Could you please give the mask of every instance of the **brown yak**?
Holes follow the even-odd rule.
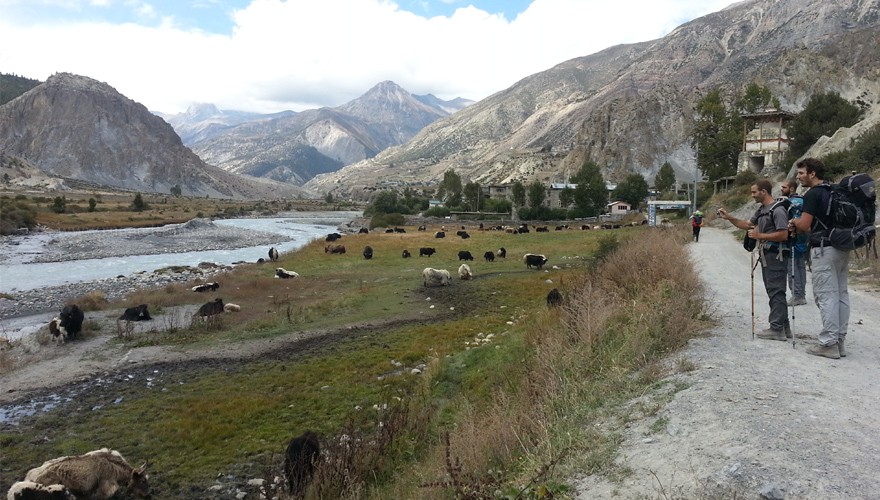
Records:
[[[118,451],[103,448],[82,455],[62,457],[50,460],[41,465],[28,471],[25,480],[45,485],[60,484],[80,499],[107,500],[121,490],[128,496],[143,498],[149,497],[148,475],[146,471],[147,463],[136,469],[130,466]]]

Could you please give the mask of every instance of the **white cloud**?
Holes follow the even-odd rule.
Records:
[[[265,112],[339,105],[360,95],[380,81],[391,80],[415,94],[433,93],[446,100],[459,96],[478,100],[512,85],[520,79],[572,58],[587,55],[619,43],[645,41],[663,36],[678,25],[699,15],[720,9],[727,3],[717,0],[655,0],[648,2],[629,0],[536,0],[512,22],[470,6],[457,9],[451,17],[424,18],[400,9],[389,0],[256,0],[234,14],[235,27],[229,36],[182,30],[168,17],[157,27],[122,24],[57,22],[25,25],[5,21],[0,9],[0,69],[40,80],[63,70],[102,80],[155,111],[180,112],[193,102],[212,102],[225,109],[243,109]]]

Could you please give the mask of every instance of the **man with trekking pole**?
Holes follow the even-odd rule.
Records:
[[[744,220],[733,217],[723,208],[718,210],[718,216],[730,222],[735,226],[748,232],[748,237],[757,241],[757,249],[762,269],[762,276],[770,307],[769,327],[758,333],[757,337],[761,339],[785,341],[792,336],[787,313],[786,290],[787,276],[789,272],[790,250],[787,243],[789,238],[789,221],[786,207],[772,197],[772,185],[767,179],[760,179],[751,186],[751,196],[760,206],[750,220]]]

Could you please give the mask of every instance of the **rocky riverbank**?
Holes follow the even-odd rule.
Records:
[[[203,263],[196,267],[178,267],[93,281],[83,282],[16,292],[0,299],[0,320],[60,311],[66,302],[93,292],[100,292],[109,301],[120,299],[136,290],[164,287],[169,284],[187,282],[197,279],[207,279],[232,269],[232,266],[223,266],[210,263]]]
[[[278,241],[292,239],[282,237],[278,234],[217,224],[207,219],[193,219],[187,222],[159,228],[137,229],[113,232],[74,234],[61,233],[46,244],[46,251],[32,259],[35,263],[62,262],[72,260],[108,258],[136,255],[147,255],[228,249],[271,244]]]
[[[257,245],[267,245],[285,238],[273,233],[216,224],[207,219],[194,219],[186,223],[159,228],[137,229],[123,231],[89,232],[81,234],[59,233],[53,235],[33,253],[32,262],[59,262],[88,259],[241,248]],[[11,292],[0,296],[0,320],[59,311],[66,302],[93,292],[100,292],[109,301],[121,298],[136,290],[163,287],[170,284],[210,278],[215,275],[229,270],[233,267],[204,262],[196,266],[185,266],[143,271],[99,280],[78,282]],[[9,248],[19,242],[12,237],[2,243]],[[13,252],[5,251],[2,260],[8,259]]]

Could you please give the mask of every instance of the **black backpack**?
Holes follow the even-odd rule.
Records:
[[[818,221],[821,228],[810,241],[814,246],[823,246],[827,244],[837,249],[847,251],[856,249],[868,245],[876,236],[876,229],[874,225],[876,217],[876,183],[867,173],[858,173],[844,178],[837,184],[824,184],[817,186],[831,191],[826,214],[831,221],[831,227],[826,226],[821,220]]]

